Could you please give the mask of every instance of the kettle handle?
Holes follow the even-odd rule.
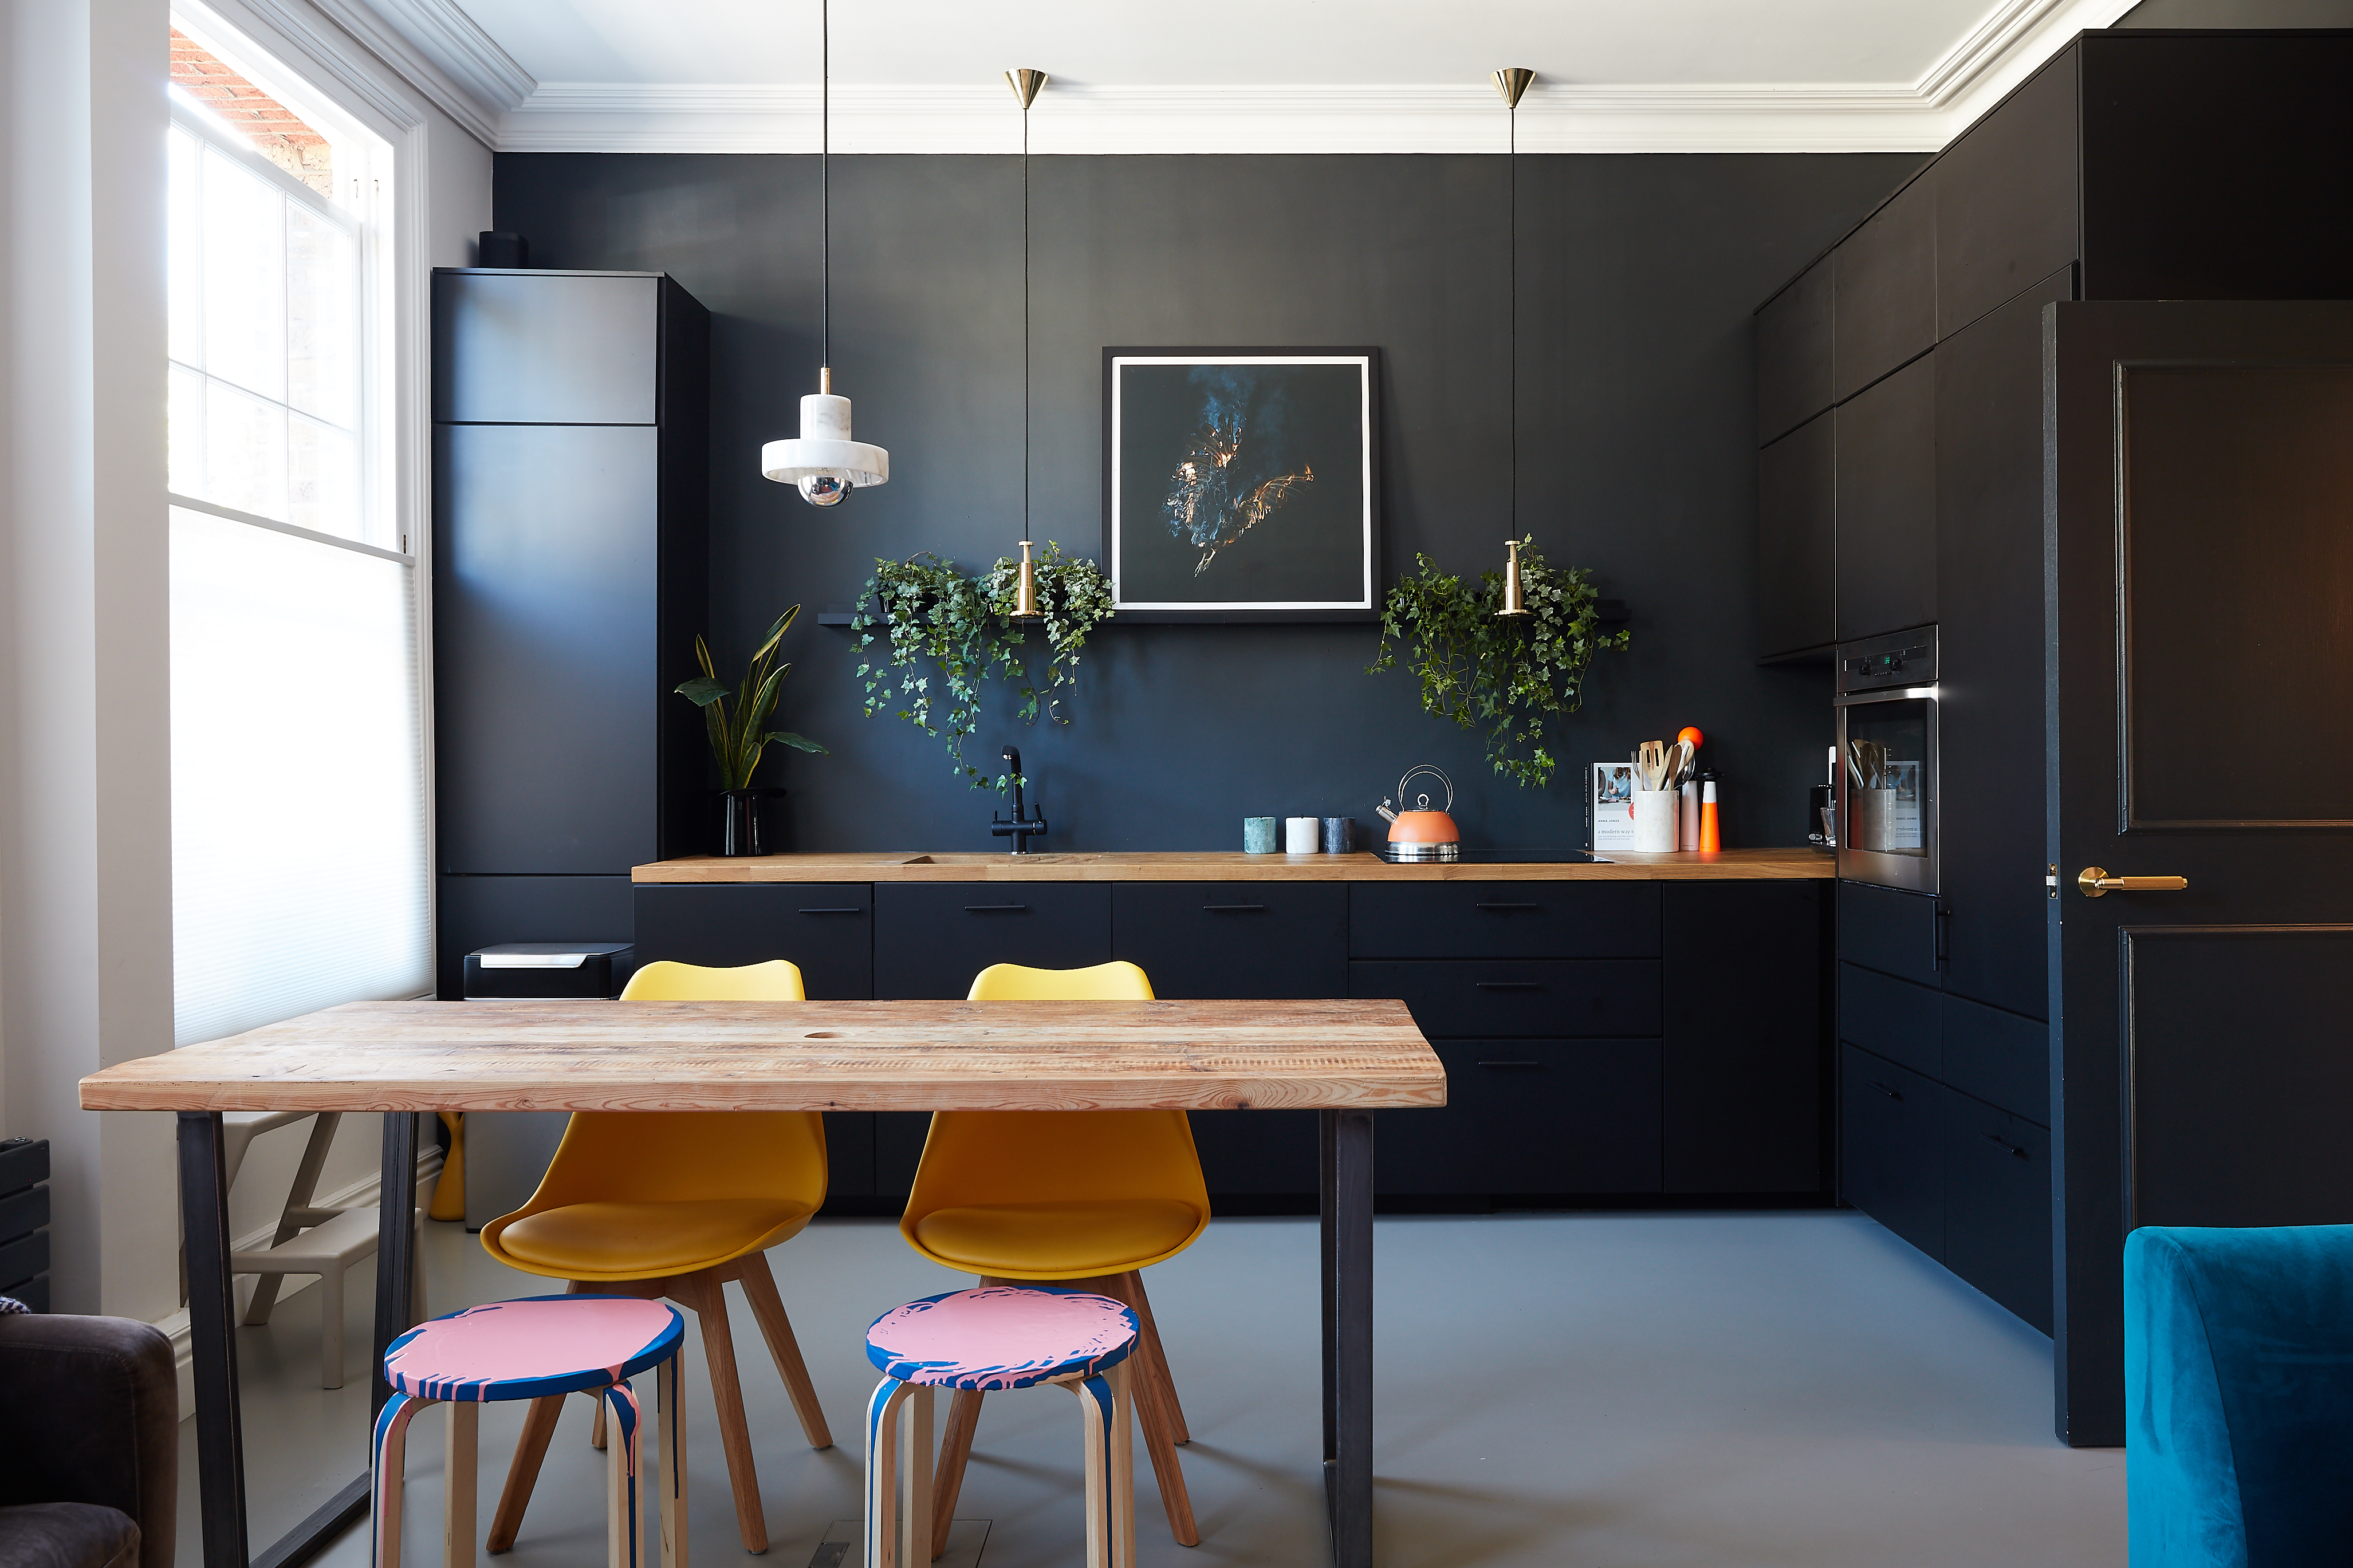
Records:
[[[1413,768],[1400,777],[1397,797],[1400,809],[1429,809],[1425,805],[1409,805],[1406,787],[1409,781],[1420,774],[1427,773],[1438,779],[1446,789],[1446,803],[1441,810],[1450,814],[1453,799],[1453,792],[1451,781],[1443,772],[1432,765],[1423,764]]]

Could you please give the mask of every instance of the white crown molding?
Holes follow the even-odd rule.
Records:
[[[2112,24],[2135,0],[2000,0],[1914,83],[1591,85],[1540,80],[1521,105],[1519,146],[1531,153],[1930,151],[1943,146],[2078,31]],[[816,84],[536,83],[451,0],[313,0],[491,146],[504,152],[807,153],[819,145]],[[1031,120],[1031,148],[1042,153],[1453,153],[1502,152],[1505,127],[1487,84],[1133,86],[1055,82],[1039,100]],[[1021,123],[1008,93],[997,81],[965,84],[836,84],[831,146],[843,153],[1002,153],[1018,150]]]

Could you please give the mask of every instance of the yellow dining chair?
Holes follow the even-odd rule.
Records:
[[[522,1208],[484,1226],[481,1244],[493,1258],[524,1272],[568,1280],[571,1291],[672,1299],[698,1314],[743,1543],[749,1552],[765,1552],[768,1542],[726,1310],[725,1282],[740,1281],[812,1447],[830,1447],[832,1440],[764,1253],[800,1231],[826,1196],[828,1171],[822,1118],[817,1112],[575,1112],[540,1186]],[[623,992],[623,1003],[694,1000],[798,1001],[805,997],[798,968],[784,960],[720,970],[663,961],[638,968]],[[493,1554],[512,1548],[563,1405],[561,1395],[533,1401],[485,1546]],[[603,1446],[602,1405],[592,1440]]]
[[[1113,1297],[1134,1310],[1140,1329],[1134,1390],[1138,1413],[1174,1538],[1188,1547],[1199,1540],[1175,1448],[1189,1437],[1139,1271],[1191,1246],[1210,1220],[1208,1194],[1186,1112],[1179,1109],[1091,1111],[943,1111],[934,1113],[900,1229],[915,1251],[945,1267],[979,1275],[984,1284],[1049,1280]],[[976,977],[968,1000],[1153,1000],[1149,978],[1135,964],[1119,962],[1066,972],[997,963]],[[944,1550],[983,1398],[980,1392],[961,1389],[954,1395],[934,1485],[933,1557]]]

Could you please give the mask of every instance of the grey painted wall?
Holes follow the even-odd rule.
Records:
[[[1820,780],[1831,731],[1826,668],[1759,668],[1753,662],[1755,525],[1751,310],[1869,209],[1922,160],[1910,154],[1526,156],[1519,163],[1520,521],[1555,563],[1591,566],[1603,594],[1630,603],[1635,647],[1599,664],[1585,709],[1555,732],[1563,767],[1549,791],[1524,791],[1487,772],[1478,739],[1420,713],[1409,674],[1367,677],[1372,626],[1106,626],[1087,652],[1069,727],[1019,727],[1000,691],[968,752],[985,765],[1018,743],[1053,826],[1045,849],[1238,848],[1243,815],[1353,814],[1366,820],[1408,765],[1432,761],[1453,774],[1466,838],[1516,847],[1582,842],[1581,765],[1696,722],[1724,783],[1727,844],[1800,842],[1806,786]],[[971,566],[1011,552],[1021,532],[1020,164],[1008,157],[865,156],[834,160],[834,369],[861,437],[891,449],[892,481],[823,512],[757,474],[759,444],[792,433],[818,362],[817,162],[790,156],[499,154],[495,226],[526,234],[537,266],[667,269],[713,311],[712,616],[723,666],[786,603],[808,605],[791,637],[784,721],[833,748],[782,765],[793,847],[986,849],[994,795],[967,791],[935,742],[892,717],[861,718],[849,635],[814,624],[819,607],[848,605],[877,558],[932,550]],[[1031,163],[1034,328],[1033,537],[1100,553],[1101,348],[1116,344],[1379,344],[1386,355],[1382,475],[1390,581],[1422,551],[1453,572],[1500,567],[1509,520],[1508,167],[1496,156],[1039,157]]]

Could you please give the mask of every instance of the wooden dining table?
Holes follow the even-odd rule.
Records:
[[[223,1039],[119,1064],[80,1080],[83,1109],[176,1112],[197,1428],[204,1568],[248,1568],[248,1551],[221,1112],[235,1110],[385,1111],[375,1323],[375,1407],[384,1404],[383,1352],[412,1322],[416,1159],[418,1112],[478,1110],[623,1111],[1219,1110],[1312,1110],[1320,1113],[1323,1465],[1334,1558],[1339,1568],[1370,1568],[1373,1548],[1373,1111],[1443,1106],[1445,1069],[1401,1001],[1200,1001],[1131,1002],[808,1001],[805,1002],[406,1001],[346,1004]],[[299,1562],[369,1506],[364,1474],[251,1563],[264,1568]]]

